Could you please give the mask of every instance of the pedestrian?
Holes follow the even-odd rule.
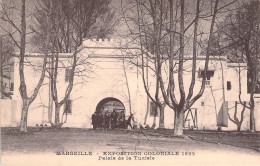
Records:
[[[133,128],[133,127],[131,123],[131,120],[134,120],[133,115],[134,114],[130,114],[130,116],[129,116],[127,121],[126,122],[126,128],[127,130],[128,126],[130,126],[132,130]]]
[[[110,117],[111,119],[111,127],[113,130],[116,126],[117,122],[117,113],[114,109],[113,112],[112,112]]]
[[[124,111],[121,111],[120,116],[119,114],[119,118],[120,128],[125,128],[125,115]]]
[[[99,112],[97,117],[98,121],[97,122],[97,126],[98,128],[102,128],[103,118],[103,116],[101,112]]]
[[[95,111],[93,115],[92,113],[92,118],[91,116],[92,119],[92,123],[94,131],[97,127],[97,113]]]
[[[105,123],[105,129],[109,129],[110,117],[107,111],[106,111],[104,119]]]

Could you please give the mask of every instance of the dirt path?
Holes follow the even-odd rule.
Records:
[[[85,165],[84,161],[98,162],[94,165],[102,164],[104,162],[112,162],[116,164],[123,162],[129,163],[142,162],[155,164],[155,163],[168,165],[173,164],[183,164],[192,162],[192,165],[210,164],[217,165],[221,164],[244,165],[260,165],[259,153],[253,150],[249,149],[220,144],[216,144],[195,140],[188,138],[176,138],[178,137],[169,138],[159,135],[152,136],[138,132],[131,132],[114,130],[104,131],[105,130],[100,131],[73,129],[63,129],[65,130],[52,131],[48,130],[36,131],[23,134],[13,131],[2,131],[2,147],[2,158],[3,166],[18,163],[29,165],[28,162],[34,165],[36,160],[39,165],[57,165],[51,161],[53,161],[67,165],[73,161]],[[132,155],[120,154],[117,152],[132,152]],[[121,156],[125,158],[122,161],[117,158]],[[127,157],[131,157],[131,160],[126,160]],[[113,160],[107,160],[109,156]]]

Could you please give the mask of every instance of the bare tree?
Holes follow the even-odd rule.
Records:
[[[124,75],[127,89],[128,97],[129,109],[131,115],[132,113],[132,107],[131,96],[129,84],[128,80],[127,71],[126,72],[127,67],[125,63],[125,57],[123,57],[123,61],[122,59],[123,65]]]
[[[156,38],[161,41],[166,41],[165,37],[168,32],[165,29],[164,24],[166,24],[167,19],[166,19],[168,11],[167,10],[167,4],[162,3],[158,1],[143,1],[137,0],[130,3],[136,8],[134,12],[136,12],[135,15],[130,18],[127,12],[128,9],[124,9],[123,3],[121,6],[122,8],[122,14],[125,21],[128,27],[133,26],[130,24],[134,24],[134,29],[138,30],[135,31],[130,28],[129,29],[133,37],[133,40],[138,40],[138,43],[140,46],[141,55],[137,58],[137,62],[133,62],[139,69],[140,67],[140,72],[142,79],[145,91],[147,94],[147,108],[144,121],[144,125],[146,125],[147,118],[149,113],[149,104],[150,106],[149,99],[155,104],[155,109],[152,128],[156,127],[156,118],[158,114],[158,110],[160,113],[159,128],[164,128],[164,109],[166,105],[162,100],[160,94],[160,85],[158,77],[157,72],[154,68],[157,68],[157,64],[158,58],[154,54],[156,50]],[[156,85],[152,88],[149,84],[149,75],[155,75],[151,80],[155,80],[153,83]],[[160,19],[162,22],[156,20]],[[150,70],[153,73],[149,73]]]
[[[114,12],[109,8],[110,1],[101,0],[95,1],[96,0],[86,1],[82,0],[66,1],[56,1],[51,0],[47,1],[40,1],[38,5],[39,6],[38,11],[40,15],[36,17],[38,18],[41,28],[44,29],[45,23],[40,21],[43,16],[41,14],[42,12],[47,11],[52,16],[50,22],[52,35],[50,39],[51,59],[51,65],[49,73],[51,81],[51,92],[55,107],[55,121],[53,124],[54,126],[59,127],[65,122],[60,122],[60,109],[66,102],[70,97],[71,92],[74,85],[74,79],[76,74],[82,72],[79,68],[83,61],[82,57],[78,57],[78,48],[82,43],[84,38],[96,37],[100,37],[104,38],[114,32],[115,24],[110,24],[106,22],[103,25],[103,20],[104,21],[108,21],[103,18],[108,18],[112,23],[115,16]],[[68,82],[66,89],[62,98],[58,95],[60,91],[57,87],[57,79],[60,68],[66,69],[68,76],[67,82]],[[70,64],[64,66],[61,62],[62,60],[60,53],[72,53],[72,56],[66,57],[67,61]],[[41,40],[45,40],[44,36],[35,36],[35,38],[40,38]],[[65,108],[62,116],[62,120],[64,114],[67,115],[66,109]]]
[[[27,89],[24,72],[25,57],[26,43],[26,38],[27,34],[26,29],[26,0],[21,0],[20,19],[21,23],[20,26],[17,26],[15,21],[11,19],[9,15],[11,8],[4,4],[2,4],[2,11],[1,11],[3,15],[1,19],[12,26],[18,33],[20,38],[20,40],[16,39],[16,38],[13,34],[13,33],[6,31],[13,40],[13,41],[16,45],[20,51],[19,56],[19,65],[20,85],[19,90],[23,102],[22,106],[21,119],[20,127],[20,131],[27,132],[27,124],[28,110],[31,104],[35,99],[43,82],[45,75],[47,56],[44,56],[42,66],[41,75],[36,87],[35,87],[31,96],[28,96]],[[47,55],[46,51],[44,55]]]
[[[248,104],[245,104],[241,99],[241,91],[239,96],[240,104],[244,105],[246,108],[250,109],[250,131],[255,131],[255,122],[254,111],[255,107],[254,94],[256,93],[260,93],[260,91],[258,88],[260,83],[257,77],[259,70],[259,46],[260,32],[259,28],[260,18],[259,14],[260,12],[260,4],[258,0],[254,0],[247,3],[244,2],[235,12],[230,12],[228,16],[227,15],[225,19],[220,27],[222,33],[224,37],[223,41],[225,42],[229,56],[229,60],[232,62],[243,63],[247,63],[247,72],[248,78],[247,82],[248,92],[250,95],[250,100]]]
[[[240,119],[239,121],[239,117],[237,115],[238,109],[237,111],[238,107],[237,109],[238,102],[236,100],[235,104],[235,108],[234,113],[232,118],[230,115],[230,113],[228,113],[229,119],[230,121],[237,125],[237,131],[240,131],[241,130],[241,126],[244,119],[244,114],[246,107],[244,105],[246,105],[246,102],[242,103],[244,104],[243,107],[242,111],[241,109]]]
[[[175,112],[174,127],[174,135],[183,135],[184,114],[204,93],[206,77],[208,69],[209,58],[212,54],[212,40],[214,32],[214,27],[217,14],[224,8],[235,2],[231,2],[219,7],[219,1],[216,0],[209,5],[213,6],[211,12],[207,7],[203,13],[201,6],[205,6],[205,1],[203,5],[200,0],[196,1],[195,10],[192,16],[187,14],[185,10],[191,11],[192,2],[186,2],[183,0],[176,1],[170,0],[166,3],[165,1],[157,0],[146,1],[144,0],[135,0],[137,8],[136,12],[139,16],[137,20],[130,16],[130,13],[127,17],[127,27],[129,28],[132,35],[138,34],[141,48],[141,55],[150,56],[146,54],[149,52],[153,59],[155,64],[153,68],[156,74],[156,85],[159,85],[160,92],[163,97],[165,103]],[[199,21],[206,18],[210,23],[210,28],[208,34],[206,46],[206,53],[204,67],[204,72],[199,92],[196,94],[193,93],[195,85],[196,71],[197,65],[198,39]],[[192,71],[191,78],[191,82],[186,96],[186,90],[184,86],[185,62],[185,50],[192,50],[192,62],[191,67]],[[168,77],[166,81],[162,73],[164,70],[165,63],[168,69],[167,74]],[[158,102],[159,92],[157,86],[155,86],[156,92],[155,103],[158,104]],[[131,27],[134,27],[140,31],[134,31]],[[177,80],[175,80],[173,76],[177,74]],[[143,32],[145,28],[148,29],[147,33]],[[178,89],[175,87],[178,82]],[[144,58],[142,58],[142,62],[144,63]],[[192,48],[188,47],[192,44]],[[190,29],[193,25],[193,30]],[[146,94],[150,97],[149,93]]]

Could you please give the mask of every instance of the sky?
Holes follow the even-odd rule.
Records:
[[[120,12],[121,6],[121,1],[123,5],[127,5],[128,0],[112,0],[111,6],[118,11],[117,15],[119,18],[120,21],[121,19],[121,24],[118,25],[116,32],[114,36],[115,37],[117,37],[123,34],[129,33],[128,31],[127,33],[127,28],[125,24],[122,23],[123,22],[121,16]],[[35,4],[36,0],[26,0],[27,6],[27,12],[26,10],[27,15],[31,15],[33,12],[35,8]],[[19,11],[15,10],[17,11],[13,11],[12,14],[14,18],[17,25],[21,24],[20,23],[19,19],[18,19],[20,14]],[[206,21],[202,22],[201,20],[201,23],[200,23],[205,30],[207,31],[209,28],[210,23]],[[3,1],[10,2],[12,1],[15,2],[18,6],[20,1],[16,0],[0,0],[0,2]],[[225,1],[227,0],[220,0],[221,2],[220,6],[224,3],[230,2],[232,0]],[[27,23],[27,27],[29,27],[31,22],[33,21],[28,21]],[[188,10],[193,11],[194,6],[190,5],[192,6],[190,8],[193,10],[188,9]],[[10,26],[8,27],[5,28],[11,30]],[[0,21],[1,25],[5,25],[1,22]],[[0,33],[4,32],[3,31],[2,32],[0,28]],[[242,1],[248,1],[246,0],[239,0]],[[208,1],[204,1],[202,2],[206,2]],[[195,3],[195,0],[191,0],[194,1]],[[187,0],[185,1],[188,2]],[[29,16],[28,18],[30,18]]]

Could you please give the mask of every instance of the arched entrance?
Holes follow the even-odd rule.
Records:
[[[105,90],[107,91],[100,92],[95,94],[96,97],[91,100],[89,106],[89,110],[91,110],[89,116],[88,116],[90,120],[86,122],[90,122],[90,126],[93,127],[91,126],[92,120],[91,122],[92,116],[95,112],[99,113],[100,112],[104,119],[105,110],[106,111],[107,111],[111,114],[110,112],[114,110],[117,112],[123,111],[126,119],[130,114],[129,105],[129,101],[126,94],[123,92],[118,91],[114,90]],[[110,107],[106,105],[110,105],[111,100],[112,101],[114,101],[112,102],[118,103],[113,105],[117,105],[118,104],[120,107],[119,108],[117,107],[112,106]]]
[[[107,112],[109,114],[110,114],[114,111],[116,111],[118,113],[123,112],[121,111],[125,112],[125,107],[123,103],[119,100],[115,98],[111,97],[110,97],[102,99],[98,104],[97,104],[95,112],[105,114]]]
[[[112,90],[107,90],[107,91],[95,94],[96,97],[91,100],[89,110],[91,110],[91,114],[92,114],[100,109],[102,105],[108,101],[115,100],[113,101],[117,101],[121,103],[122,103],[123,106],[125,110],[125,114],[128,115],[130,114],[129,105],[129,101],[127,97],[126,98],[127,94],[120,92]]]
[[[119,100],[115,98],[111,97],[108,97],[103,99],[97,104],[95,112],[98,114],[96,114],[97,118],[97,127],[108,129],[110,128],[114,129],[115,128],[125,128],[125,107],[123,103]]]

